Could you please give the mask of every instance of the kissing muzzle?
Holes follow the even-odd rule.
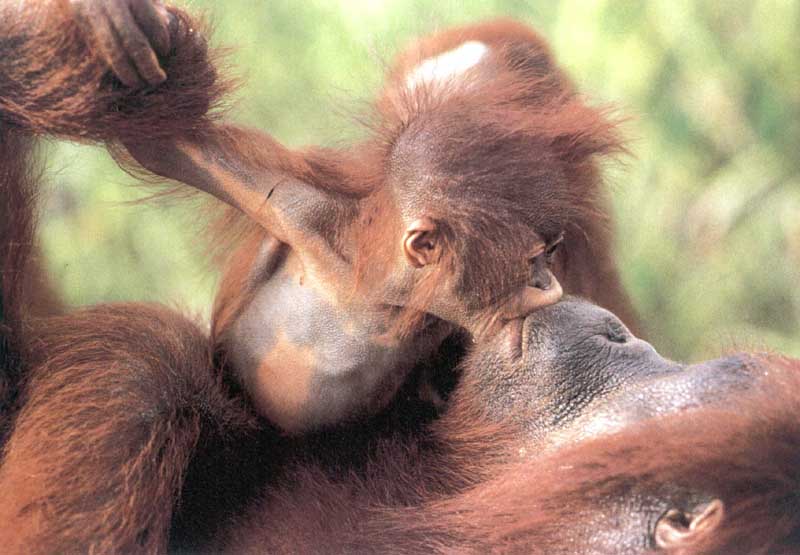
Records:
[[[500,308],[500,312],[502,320],[509,320],[517,318],[522,318],[538,309],[551,305],[559,301],[563,295],[563,290],[557,278],[548,270],[547,272],[548,276],[546,287],[537,287],[529,285],[524,287],[505,302]]]

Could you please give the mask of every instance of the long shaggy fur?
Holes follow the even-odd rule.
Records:
[[[751,371],[764,374],[760,387],[736,400],[736,405],[702,408],[644,422],[613,435],[579,443],[539,457],[535,450],[479,420],[461,419],[438,423],[439,446],[421,453],[415,443],[386,441],[364,476],[331,477],[315,466],[301,465],[284,486],[274,488],[244,522],[226,535],[228,553],[292,552],[361,553],[492,553],[591,554],[650,553],[653,547],[625,548],[619,544],[604,544],[598,535],[603,527],[624,527],[625,518],[634,518],[629,505],[635,499],[662,499],[668,509],[672,490],[677,504],[683,491],[699,492],[723,500],[726,518],[704,543],[686,548],[680,555],[795,554],[800,536],[800,414],[800,362],[768,357]],[[462,431],[473,440],[463,444]],[[647,529],[642,525],[641,539],[647,538]]]
[[[35,256],[36,195],[40,172],[35,162],[35,139],[42,136],[114,143],[121,140],[154,139],[203,132],[212,122],[222,98],[232,83],[219,76],[214,63],[215,54],[209,50],[202,33],[204,26],[180,10],[172,9],[172,48],[170,54],[161,61],[169,75],[167,81],[157,87],[134,91],[123,88],[82,37],[65,0],[42,0],[30,2],[3,2],[0,6],[0,156],[0,338],[0,446],[8,423],[8,414],[15,398],[22,361],[19,354],[25,347],[25,322],[33,314],[49,313],[58,303]]]
[[[183,477],[198,440],[253,426],[253,421],[221,385],[220,376],[212,372],[206,335],[184,317],[164,307],[140,305],[105,305],[38,323],[41,330],[31,341],[35,366],[25,380],[22,407],[0,469],[0,537],[16,542],[3,548],[27,553],[84,552],[164,552],[173,510],[172,500],[179,496]]]
[[[220,133],[216,143],[243,165],[285,174],[352,200],[357,199],[357,213],[331,214],[324,236],[355,268],[354,294],[365,294],[395,269],[398,238],[404,229],[396,198],[400,193],[415,197],[438,224],[445,258],[413,288],[408,306],[426,307],[451,281],[467,307],[492,307],[527,280],[527,268],[517,263],[521,252],[530,248],[530,230],[549,238],[566,231],[566,254],[557,254],[554,270],[566,291],[586,297],[616,313],[636,332],[638,323],[615,266],[606,192],[600,171],[600,161],[625,151],[610,110],[592,106],[576,92],[556,64],[543,40],[527,27],[506,19],[455,28],[420,40],[400,54],[364,121],[367,131],[365,140],[348,148],[289,151],[271,138],[238,129],[236,135]],[[493,53],[490,68],[456,76],[444,83],[422,83],[412,87],[407,84],[408,73],[428,59],[470,41],[484,41]],[[247,289],[230,290],[227,284],[241,284],[250,266],[241,262],[252,257],[251,239],[258,239],[258,230],[245,224],[233,226],[228,215],[224,227],[246,230],[234,237],[245,246],[229,250],[224,285],[215,308],[215,335],[222,335],[231,315],[246,302]],[[406,307],[393,322],[393,331],[410,336],[421,327],[425,313]],[[350,248],[336,248],[343,241]]]
[[[373,176],[373,188],[379,191],[410,158],[417,167],[414,174],[430,184],[430,189],[415,192],[427,206],[435,207],[431,216],[440,223],[450,258],[439,264],[441,270],[415,289],[413,305],[424,307],[450,275],[461,276],[457,288],[465,293],[465,301],[484,307],[520,282],[517,270],[502,263],[523,246],[515,242],[533,228],[544,237],[566,230],[569,261],[561,257],[556,272],[567,291],[587,297],[615,312],[634,329],[638,325],[614,266],[605,187],[600,176],[600,160],[625,151],[609,109],[594,108],[578,94],[556,64],[544,41],[525,25],[502,19],[443,31],[417,41],[399,54],[374,105],[374,115],[367,120],[371,135],[358,159],[382,172]],[[393,202],[374,192],[364,200],[356,264],[363,281],[369,282],[368,273],[381,275],[392,265],[392,236],[397,233]],[[407,85],[409,72],[431,58],[471,41],[481,41],[493,51],[494,69],[470,71],[446,80]],[[397,325],[409,330],[419,322],[420,314],[407,310]]]
[[[582,535],[598,508],[612,510],[619,499],[632,495],[663,495],[663,484],[720,497],[726,505],[725,522],[708,542],[683,553],[790,553],[800,534],[799,363],[772,358],[762,360],[762,389],[741,398],[735,408],[706,408],[647,422],[618,434],[534,458],[513,427],[486,424],[479,399],[457,395],[449,413],[426,434],[398,432],[382,439],[368,424],[362,431],[367,440],[356,445],[346,430],[338,450],[320,454],[315,437],[296,443],[277,438],[226,385],[206,333],[188,319],[164,307],[132,304],[104,305],[62,316],[34,319],[25,304],[36,293],[31,284],[36,173],[31,157],[34,138],[44,135],[112,142],[205,133],[225,85],[218,77],[195,23],[178,10],[172,54],[162,61],[169,78],[162,86],[133,93],[123,90],[81,38],[63,0],[1,5],[0,54],[0,85],[0,263],[2,270],[0,317],[0,433],[13,422],[13,435],[4,447],[0,477],[0,534],[3,550],[11,552],[163,553],[170,546],[219,547],[238,552],[452,552],[613,553]],[[351,185],[379,183],[399,136],[441,109],[448,119],[466,113],[494,139],[507,141],[513,156],[484,156],[493,170],[509,168],[508,179],[532,178],[521,164],[529,146],[544,149],[541,159],[578,186],[575,198],[562,199],[575,217],[567,286],[623,313],[626,305],[610,257],[591,268],[580,265],[610,252],[608,236],[594,200],[599,181],[592,157],[620,147],[604,113],[586,107],[555,67],[542,40],[520,26],[502,23],[484,26],[479,39],[492,43],[512,37],[503,53],[517,79],[499,78],[494,90],[479,85],[461,99],[444,103],[423,87],[410,94],[400,93],[396,82],[420,61],[476,32],[468,27],[423,40],[401,55],[376,106],[380,119],[371,145],[359,154],[338,159],[327,151],[313,153],[302,167],[321,183],[345,176],[343,191],[365,196]],[[226,280],[216,313],[229,320],[249,255],[243,250],[243,261]],[[464,165],[460,170],[476,196],[481,196],[486,177],[483,168]],[[263,501],[246,513],[242,507],[266,483]],[[243,249],[262,238],[250,227]],[[417,432],[422,415],[405,412]],[[18,412],[11,414],[9,403],[19,390]],[[469,149],[477,143],[455,132]],[[432,161],[452,169],[452,159]],[[486,214],[487,238],[493,224]]]
[[[215,108],[229,84],[219,78],[202,32],[204,26],[181,11],[171,8],[171,12],[176,19],[173,28],[171,53],[161,61],[169,78],[161,85],[132,92],[120,84],[83,38],[65,0],[40,0],[25,3],[6,2],[0,8],[3,24],[0,28],[0,52],[7,53],[0,62],[0,113],[4,122],[32,134],[99,141],[146,140],[170,137],[200,130],[207,124]]]

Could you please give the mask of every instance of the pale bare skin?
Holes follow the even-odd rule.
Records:
[[[554,246],[535,234],[519,264],[530,264],[530,282],[491,307],[467,308],[450,284],[443,284],[424,306],[414,306],[414,285],[436,268],[443,249],[437,224],[418,203],[402,209],[408,220],[398,222],[393,265],[366,294],[353,290],[357,277],[353,266],[356,225],[364,204],[359,198],[319,188],[298,177],[311,171],[303,154],[289,151],[265,134],[230,126],[222,126],[202,138],[186,137],[169,143],[126,144],[133,157],[150,172],[198,188],[241,210],[269,234],[247,281],[249,302],[237,314],[221,340],[234,369],[260,411],[284,430],[295,433],[322,427],[375,412],[387,404],[415,364],[431,354],[448,334],[458,326],[478,334],[492,333],[503,321],[521,317],[562,297],[561,286],[546,265],[546,251]],[[156,56],[168,48],[168,18],[159,2],[140,0],[73,0],[72,4],[111,67],[124,84],[134,87],[155,85],[165,78]],[[411,334],[392,333],[394,317],[402,306],[417,308],[435,317]],[[246,157],[237,149],[239,144],[251,145]],[[152,46],[144,49],[143,36]]]

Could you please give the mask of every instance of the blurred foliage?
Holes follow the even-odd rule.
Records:
[[[714,0],[658,2],[633,1],[425,0],[298,1],[192,0],[189,9],[206,9],[215,26],[214,42],[236,47],[229,60],[246,81],[231,112],[237,120],[266,129],[290,145],[347,140],[353,128],[344,116],[377,89],[385,63],[406,39],[444,26],[500,15],[515,17],[536,27],[552,42],[553,51],[583,90],[599,103],[615,103],[630,119],[625,128],[634,157],[608,168],[619,234],[618,255],[627,285],[657,347],[668,356],[691,359],[712,356],[732,347],[769,348],[800,356],[800,24],[800,0]],[[215,282],[194,242],[196,218],[191,207],[130,206],[125,203],[143,195],[100,149],[55,144],[49,158],[51,192],[43,230],[46,255],[67,299],[74,304],[123,299],[149,299],[177,303],[206,314]]]

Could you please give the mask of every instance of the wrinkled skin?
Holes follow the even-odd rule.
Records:
[[[614,314],[582,300],[571,298],[530,315],[526,319],[509,323],[500,335],[477,345],[465,364],[468,374],[464,389],[455,394],[459,397],[481,396],[489,417],[499,422],[516,421],[526,436],[531,456],[556,455],[560,449],[622,431],[644,421],[730,401],[753,385],[756,378],[748,355],[737,355],[691,365],[681,364],[661,357],[650,344],[634,336]],[[641,553],[642,544],[675,548],[679,541],[688,541],[718,525],[723,513],[722,502],[714,499],[713,493],[676,488],[664,483],[663,490],[654,495],[635,492],[612,500],[604,507],[595,507],[599,522],[575,533],[591,536],[591,547],[582,548],[581,553]],[[687,523],[696,523],[692,531],[685,530]]]
[[[291,151],[264,133],[226,125],[168,140],[123,141],[132,156],[149,171],[207,192],[239,210],[264,231],[261,242],[237,253],[231,266],[244,268],[243,260],[253,256],[238,285],[231,318],[215,318],[213,338],[261,413],[288,433],[314,430],[378,412],[388,404],[415,364],[430,357],[446,336],[461,327],[478,337],[491,335],[504,320],[523,316],[562,297],[561,279],[577,284],[569,292],[590,295],[621,313],[631,314],[607,250],[601,205],[593,207],[598,221],[570,222],[574,250],[576,228],[598,251],[572,250],[573,267],[553,273],[550,268],[555,246],[565,237],[566,213],[575,208],[569,198],[583,195],[574,183],[592,179],[585,153],[614,151],[613,137],[556,141],[576,145],[565,165],[545,145],[553,141],[506,140],[503,132],[480,147],[455,158],[476,160],[496,150],[509,159],[518,151],[534,150],[529,157],[482,166],[500,182],[530,181],[532,194],[511,196],[508,205],[524,204],[530,212],[506,219],[539,222],[507,231],[498,248],[484,245],[478,231],[469,241],[496,253],[491,261],[478,260],[474,253],[461,263],[468,268],[509,268],[502,287],[488,272],[473,284],[498,296],[478,303],[476,291],[457,289],[462,269],[441,271],[438,260],[445,254],[438,202],[424,198],[431,184],[474,171],[466,167],[429,167],[428,153],[464,142],[459,135],[491,137],[478,123],[457,131],[449,121],[469,119],[446,112],[417,118],[420,130],[396,137],[398,146],[386,160],[353,149],[338,151],[316,148]],[[159,85],[166,76],[159,62],[169,51],[174,20],[158,0],[70,0],[69,4],[84,34],[121,82],[134,90]],[[506,57],[506,41],[512,41],[536,73],[530,93],[542,102],[557,89],[572,89],[551,58],[543,41],[526,27],[506,20],[480,24],[429,38],[421,59],[401,55],[411,82],[391,73],[382,95],[389,95],[401,83],[413,93],[421,74],[417,71],[477,40],[487,50],[475,61],[474,73],[487,81],[514,74],[518,62]],[[359,243],[384,242],[389,265],[375,265]],[[393,169],[379,179],[386,183],[386,198],[368,192],[375,182],[374,169],[385,165]],[[399,313],[428,313],[401,333],[395,328]],[[380,236],[380,229],[361,229],[373,217],[383,225],[397,225],[390,235]],[[459,203],[481,203],[464,197],[444,208],[442,222],[460,211]],[[434,294],[418,295],[418,284],[435,283]],[[380,267],[375,276],[353,266],[360,256],[362,267]],[[482,102],[502,104],[489,95]],[[458,78],[449,89],[458,90]],[[397,199],[409,197],[391,209]]]
[[[179,543],[177,529],[197,543],[218,528],[241,522],[239,509],[266,473],[287,489],[318,486],[313,498],[285,495],[266,508],[272,512],[252,537],[262,553],[270,543],[292,537],[274,532],[281,517],[290,515],[307,526],[289,529],[319,543],[313,551],[335,551],[334,537],[313,533],[313,525],[333,521],[326,534],[357,534],[347,543],[385,552],[408,545],[407,530],[384,517],[372,523],[402,533],[398,542],[378,550],[383,535],[363,534],[360,526],[370,523],[368,507],[407,509],[416,525],[432,527],[424,547],[445,550],[474,528],[463,518],[444,530],[434,510],[450,503],[448,516],[497,512],[501,523],[525,514],[537,500],[548,473],[526,482],[543,464],[569,486],[572,472],[584,459],[563,463],[571,448],[614,441],[611,431],[627,431],[654,415],[656,425],[676,414],[692,416],[714,405],[727,407],[726,419],[739,409],[730,395],[750,388],[759,377],[745,356],[685,367],[660,358],[649,346],[631,337],[613,316],[584,302],[569,301],[506,327],[498,336],[479,341],[443,418],[432,425],[436,436],[422,435],[408,448],[394,434],[383,450],[360,452],[356,434],[338,428],[342,442],[325,460],[335,459],[333,467],[303,453],[319,454],[320,437],[280,443],[219,383],[207,357],[208,336],[183,316],[164,308],[139,304],[103,305],[42,322],[31,338],[35,347],[23,392],[23,405],[6,448],[0,475],[0,538],[8,552],[23,552],[163,552],[168,542]],[[677,433],[671,449],[690,460],[669,459],[670,452],[647,451],[678,470],[652,490],[637,487],[648,475],[635,473],[618,495],[581,506],[595,521],[571,512],[559,521],[559,552],[641,553],[643,546],[671,547],[713,524],[726,497],[713,488],[684,487],[684,470],[694,456],[704,464],[706,449],[680,450],[681,441],[694,439]],[[508,466],[497,466],[498,429],[511,434],[512,455],[524,462],[513,486],[529,486],[515,502],[487,503]],[[319,477],[287,481],[283,465],[299,459],[302,472],[317,463],[344,488],[362,488],[367,482],[366,504],[355,504]],[[155,83],[161,77],[144,66],[136,41],[127,40],[140,82]],[[53,97],[13,96],[5,108],[18,117],[22,101],[34,112]],[[753,475],[764,461],[744,458],[749,464],[736,486],[750,495]],[[12,166],[26,150],[3,137],[4,164]],[[73,3],[76,9],[87,6],[135,11],[133,2]],[[81,137],[108,137],[108,131],[90,127],[91,122],[77,122]],[[485,547],[472,552],[489,552],[497,546],[484,538],[495,526],[477,527]],[[50,75],[32,71],[25,76],[40,79],[45,90],[52,92]],[[25,75],[16,58],[5,56],[3,68]],[[743,416],[754,421],[772,407],[763,403]],[[797,501],[787,498],[774,514],[784,518]],[[369,476],[346,472],[369,458]],[[371,421],[361,432],[373,440],[381,424]],[[795,430],[798,409],[781,398]],[[705,434],[690,417],[678,423],[693,424],[694,438]],[[36,29],[36,21],[24,20],[12,29]],[[786,460],[793,461],[799,441],[792,442]],[[581,494],[598,482],[575,483]],[[65,94],[77,90],[74,78],[63,87]],[[156,132],[162,127],[149,119],[144,129]],[[12,173],[4,185],[25,182]],[[36,119],[21,117],[11,121],[21,126]],[[211,517],[204,520],[195,509],[202,505]],[[68,120],[73,111],[48,112]],[[76,129],[74,120],[54,134]],[[476,490],[482,495],[465,499],[458,496]],[[240,472],[247,465],[259,467],[257,473]],[[110,13],[97,24],[114,25]],[[42,134],[52,132],[53,127],[32,127]],[[384,419],[384,431],[400,431]],[[96,90],[94,79],[86,79],[89,92]],[[31,206],[25,202],[11,206],[24,211]],[[427,540],[437,533],[450,541]],[[319,502],[333,497],[340,505]],[[335,528],[336,517],[348,525]],[[787,475],[763,473],[769,479]],[[287,551],[303,551],[292,543]],[[295,500],[294,513],[285,505]],[[18,304],[24,297],[8,297]]]
[[[662,358],[650,344],[634,336],[615,315],[595,305],[572,298],[532,314],[525,319],[509,323],[501,334],[477,345],[466,365],[470,368],[482,368],[482,373],[475,373],[476,383],[488,393],[484,395],[493,416],[498,419],[517,418],[531,434],[556,447],[565,442],[590,438],[602,433],[611,433],[640,420],[704,405],[739,390],[749,382],[750,375],[744,370],[746,358],[738,356],[690,365],[682,364]]]

